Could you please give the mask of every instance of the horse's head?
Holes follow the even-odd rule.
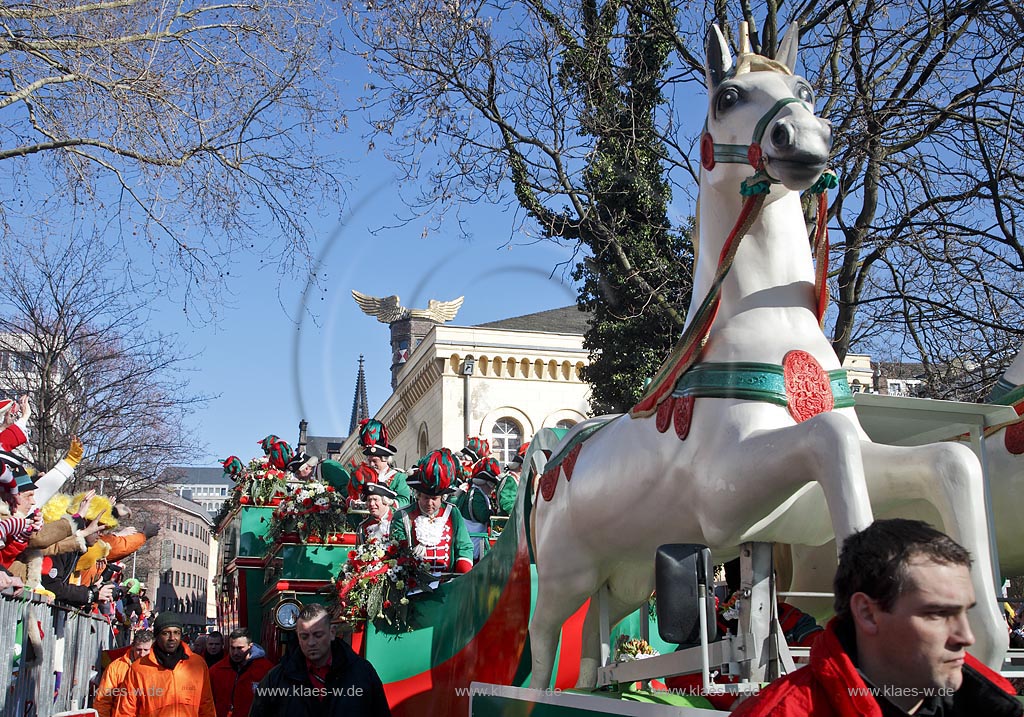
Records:
[[[801,191],[812,186],[825,169],[832,143],[830,124],[814,115],[814,95],[808,81],[793,73],[797,55],[798,29],[795,22],[790,25],[780,45],[777,60],[750,53],[745,22],[741,28],[741,50],[735,62],[720,29],[713,25],[708,32],[706,69],[709,92],[709,109],[701,150],[702,163],[714,184],[751,175],[750,166],[791,190]],[[741,176],[735,170],[714,172],[717,166],[749,165]]]

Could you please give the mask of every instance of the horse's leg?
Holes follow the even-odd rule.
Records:
[[[820,546],[790,545],[791,579],[783,591],[832,593],[833,582],[837,566],[837,550],[835,541],[830,541]],[[829,597],[785,597],[785,602],[811,615],[818,623],[823,623],[834,614],[833,599]]]
[[[941,518],[944,530],[972,554],[971,576],[977,602],[970,614],[976,641],[970,652],[995,670],[1001,666],[1008,644],[1008,635],[997,603],[984,499],[983,477],[977,457],[966,446],[947,442],[909,448],[865,443],[863,452],[870,493],[878,505],[878,512],[884,512],[883,501],[926,500],[934,505]]]
[[[647,600],[653,592],[653,568],[649,565],[634,564],[625,566],[610,577],[606,584],[608,589],[605,593],[610,629]],[[588,689],[596,686],[597,671],[600,666],[600,601],[596,592],[591,600],[582,630],[580,669],[576,687],[580,689]]]
[[[583,565],[586,559],[583,553],[564,549],[544,551],[542,543],[537,556],[538,590],[534,613],[529,626],[532,671],[529,684],[530,688],[545,689],[550,688],[558,642],[563,624],[597,589],[598,581],[596,570]]]
[[[710,466],[714,474],[704,478],[705,489],[694,497],[700,502],[693,509],[709,545],[732,545],[749,540],[779,540],[797,542],[794,538],[808,538],[821,543],[832,533],[842,539],[872,523],[871,507],[864,477],[859,435],[854,424],[842,414],[828,411],[796,425],[753,432],[733,446],[730,455],[719,455]],[[798,514],[799,502],[791,506],[767,528],[761,525],[767,516],[785,500],[779,496],[791,495],[811,482],[818,482],[824,495],[830,524],[818,525],[818,515]],[[813,497],[807,505],[818,505]]]

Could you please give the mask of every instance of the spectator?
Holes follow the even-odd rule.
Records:
[[[62,502],[58,507],[51,502],[43,506],[42,513],[44,523],[41,529],[30,537],[26,550],[15,560],[10,569],[13,574],[22,578],[31,589],[40,586],[43,558],[71,552],[81,553],[87,551],[90,545],[98,540],[98,533],[106,528],[100,521],[102,514],[87,524],[84,516],[89,510],[89,506],[95,495],[94,491],[90,491],[83,496],[76,513],[72,514]]]
[[[0,401],[0,450],[11,451],[25,443],[27,439],[27,425],[31,415],[31,407],[27,395],[22,395],[16,404],[11,398]]]
[[[1024,711],[1007,681],[965,652],[975,640],[967,621],[967,611],[976,602],[969,572],[971,559],[964,547],[921,521],[880,520],[844,541],[835,580],[835,616],[812,648],[809,665],[781,678],[738,707],[733,717],[861,715],[865,717],[886,717],[910,714],[949,717],[1019,717]]]
[[[132,664],[115,705],[113,717],[216,717],[208,669],[203,659],[193,654],[182,642],[183,623],[178,615],[163,611],[156,619],[154,627],[155,640],[152,652]]]
[[[112,661],[102,675],[96,694],[93,705],[99,717],[111,717],[116,699],[121,691],[123,683],[132,664],[150,653],[154,642],[154,634],[148,630],[143,630],[136,634],[128,651],[120,657]]]
[[[28,546],[31,536],[42,528],[43,522],[40,512],[35,509],[35,496],[36,486],[31,475],[22,471],[19,466],[15,476],[15,485],[9,489],[0,490],[0,517],[4,518],[5,529],[3,539],[0,543],[0,566],[8,570],[17,558]],[[3,454],[0,459],[8,473],[17,459],[9,454]]]
[[[258,645],[254,644],[245,629],[237,629],[230,633],[228,657],[219,661],[209,669],[214,699],[218,717],[248,717],[256,688],[260,682],[274,665],[265,655],[265,651]]]
[[[199,633],[190,644],[190,647],[193,653],[197,655],[203,656],[205,661],[207,638],[207,633]]]
[[[20,577],[13,575],[7,570],[0,567],[0,591],[9,589],[13,589],[17,595],[24,586],[24,583]]]
[[[223,636],[221,632],[217,631],[212,631],[205,635],[206,639],[204,657],[207,665],[211,667],[224,658],[223,641]]]
[[[270,670],[257,688],[249,717],[382,717],[391,715],[380,678],[370,663],[356,654],[345,642],[337,638],[324,605],[312,604],[300,610],[296,626],[299,649],[290,651],[279,665]]]

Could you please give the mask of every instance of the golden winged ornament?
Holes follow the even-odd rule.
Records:
[[[464,300],[464,295],[449,301],[442,301],[429,299],[427,309],[412,309],[402,306],[399,296],[377,297],[367,295],[356,290],[351,290],[352,296],[365,314],[375,317],[378,321],[388,324],[401,320],[411,318],[424,318],[440,323],[451,321],[456,315]]]

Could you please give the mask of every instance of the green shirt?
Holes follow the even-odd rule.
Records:
[[[519,485],[519,480],[517,476],[511,472],[506,472],[502,477],[498,490],[498,503],[501,515],[510,515],[515,504]]]

